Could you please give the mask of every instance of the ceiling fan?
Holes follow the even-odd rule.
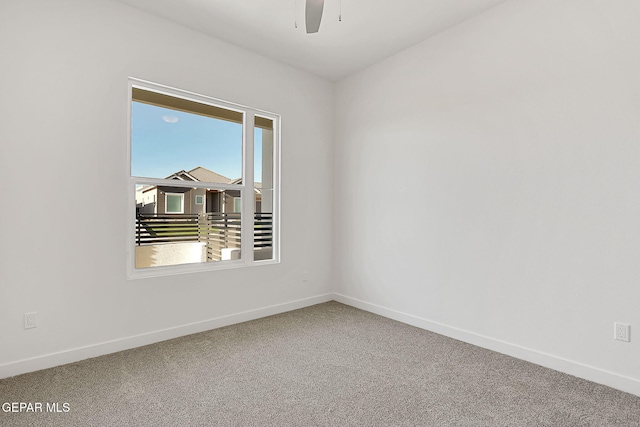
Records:
[[[321,22],[323,12],[324,0],[306,0],[305,20],[306,22],[306,31],[308,34],[313,33],[317,33]]]

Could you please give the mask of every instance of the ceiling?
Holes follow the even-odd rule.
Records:
[[[332,80],[338,80],[474,16],[504,1],[499,0],[325,0],[324,13],[319,32],[315,34],[306,34],[304,22],[305,0],[118,0],[129,5],[311,73]],[[340,10],[342,19],[339,23]]]

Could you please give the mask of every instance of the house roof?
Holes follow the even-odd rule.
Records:
[[[188,180],[200,182],[206,182],[217,183],[230,184],[235,180],[233,180],[203,167],[199,166],[189,171],[182,170],[171,175],[165,179],[173,179]]]
[[[185,181],[206,182],[228,184],[242,184],[242,178],[231,179],[203,167],[199,166],[188,171],[183,170],[173,173],[164,179],[175,179]],[[262,188],[262,182],[254,182],[254,192],[260,195]],[[156,185],[149,185],[151,186],[146,186],[140,189],[142,192],[146,192],[157,187]]]
[[[238,178],[233,180],[229,183],[234,184],[242,184],[242,178]],[[262,183],[260,182],[254,182],[254,187],[257,188],[262,188]]]
[[[228,184],[242,184],[242,178],[231,179],[203,167],[199,166],[188,171],[182,170],[174,173],[166,178],[164,179],[176,179],[186,181],[206,182]],[[254,182],[254,189],[259,193],[262,187],[262,182]]]
[[[180,170],[182,171],[176,172],[165,178],[166,179],[189,180],[187,181],[199,181],[198,179],[191,175],[187,172],[183,170]]]
[[[189,171],[189,173],[200,181],[205,182],[221,183],[228,184],[232,182],[233,180],[203,167],[199,166]]]

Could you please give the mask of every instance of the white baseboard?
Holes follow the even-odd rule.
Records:
[[[0,365],[0,379],[83,360],[179,337],[286,312],[333,300],[395,320],[484,348],[524,360],[552,369],[636,395],[640,397],[640,381],[635,379],[559,357],[453,327],[336,293],[331,293],[238,313],[152,332],[21,360]]]
[[[507,355],[574,376],[611,387],[625,392],[640,396],[640,380],[625,376],[601,369],[528,348],[456,328],[357,299],[340,294],[334,293],[332,298],[338,302],[373,313],[458,340]]]
[[[286,312],[333,300],[333,294],[326,294],[238,313],[175,327],[110,341],[67,350],[12,362],[0,366],[0,379],[66,364],[142,346],[196,333]]]

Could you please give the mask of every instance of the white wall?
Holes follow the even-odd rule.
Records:
[[[632,0],[513,0],[338,83],[336,90],[336,236],[334,245],[340,300],[494,349],[640,394],[640,334],[640,270],[640,4]],[[613,341],[613,321],[632,324],[632,343]]]
[[[0,2],[0,168],[4,182],[0,229],[0,378],[29,370],[301,306],[328,299],[331,264],[331,187],[325,185],[327,176],[332,176],[333,84],[112,1],[90,0]],[[161,278],[127,281],[125,267],[127,211],[127,76],[139,78],[282,114],[282,264]],[[36,310],[40,322],[36,329],[23,330],[23,313]],[[302,283],[302,270],[308,270],[310,281]]]
[[[19,209],[0,209],[0,377],[321,301],[336,282],[340,300],[495,349],[640,394],[639,339],[627,344],[612,340],[612,323],[619,320],[640,328],[639,290],[640,136],[640,8],[633,0],[513,0],[337,84],[335,99],[333,84],[114,2],[95,0],[0,2],[0,170],[4,178],[3,199]],[[282,114],[282,264],[254,268],[129,281],[125,278],[127,76],[138,77]],[[24,331],[21,318],[26,311],[38,311],[39,327]],[[335,170],[335,194],[325,183]],[[309,270],[311,281],[301,284],[301,271]]]

